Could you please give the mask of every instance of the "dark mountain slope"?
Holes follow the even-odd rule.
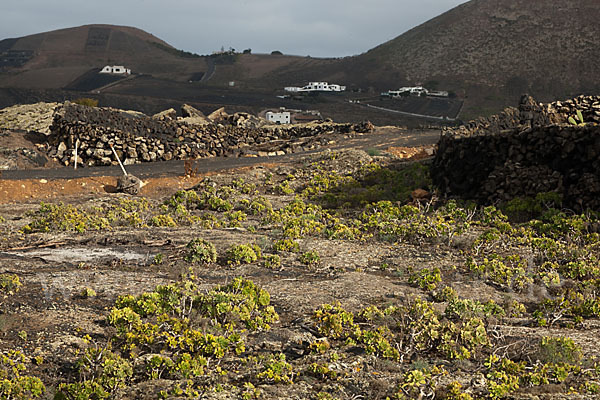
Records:
[[[61,88],[91,68],[98,68],[108,64],[124,65],[138,73],[149,73],[159,76],[164,75],[177,80],[187,80],[190,73],[206,71],[206,61],[177,50],[165,42],[146,32],[135,28],[109,25],[86,25],[79,27],[65,29],[32,35],[16,39],[7,39],[0,42],[0,52],[7,54],[23,54],[29,57],[24,65],[5,66],[5,72],[0,79],[1,86]]]
[[[465,100],[463,119],[496,113],[506,106],[515,104],[523,93],[530,93],[542,102],[571,97],[579,94],[600,92],[600,81],[597,67],[600,63],[600,0],[575,0],[565,1],[543,0],[471,0],[361,55],[312,65],[289,64],[271,73],[268,80],[281,84],[286,81],[326,80],[338,82],[352,88],[361,88],[376,93],[381,90],[396,89],[401,86],[421,84],[431,89],[450,90]]]
[[[413,83],[425,83],[429,81],[458,82],[506,89],[506,94],[518,94],[529,89],[542,97],[564,96],[575,93],[599,89],[597,66],[600,60],[600,2],[596,0],[574,0],[566,1],[544,0],[527,1],[521,0],[473,0],[455,8],[358,57],[361,60],[372,62],[375,69],[388,69],[403,73],[406,81]]]

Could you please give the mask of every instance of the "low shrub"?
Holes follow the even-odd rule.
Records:
[[[97,107],[99,103],[100,102],[96,99],[88,98],[78,98],[73,101],[73,103],[89,107]]]
[[[261,256],[261,251],[259,247],[255,244],[242,244],[238,245],[234,245],[228,249],[225,256],[228,264],[238,265],[251,263],[257,261]]]
[[[44,394],[46,390],[45,386],[39,378],[23,374],[27,371],[26,360],[25,356],[19,350],[10,350],[0,354],[0,398],[5,399],[26,399],[41,398]]]
[[[298,252],[299,250],[299,244],[295,241],[292,239],[282,239],[274,242],[273,247],[274,250],[278,252]]]
[[[109,219],[95,213],[87,212],[72,205],[58,204],[48,204],[42,202],[38,211],[33,213],[34,220],[29,224],[21,229],[25,234],[37,232],[66,231],[72,231],[81,233],[90,230],[101,230],[110,228]]]
[[[320,257],[317,251],[311,250],[300,255],[299,260],[304,264],[310,267],[314,266],[318,264],[320,260]]]
[[[186,261],[190,262],[206,264],[212,263],[216,262],[217,258],[217,254],[215,246],[207,240],[199,238],[197,238],[190,241],[186,246],[188,250],[186,257]]]
[[[444,319],[444,315],[436,312],[433,304],[418,298],[409,303],[398,307],[394,306],[381,310],[373,306],[367,308],[358,313],[358,320],[352,313],[345,310],[338,304],[324,305],[313,314],[318,332],[327,337],[361,345],[369,353],[394,360],[410,358],[420,354],[437,353],[452,359],[471,359],[491,344],[486,329],[486,324],[484,318],[466,315],[454,320]],[[369,322],[368,328],[361,328],[361,322]]]
[[[419,271],[411,272],[409,279],[409,283],[414,284],[424,290],[431,291],[437,288],[437,285],[442,281],[440,268],[436,267],[431,269],[428,268],[424,268]]]
[[[268,268],[275,269],[280,267],[281,265],[281,259],[279,255],[275,254],[264,255],[264,266]]]
[[[260,363],[262,367],[262,371],[257,374],[256,378],[266,383],[274,383],[293,384],[293,367],[287,362],[284,354],[280,353],[275,355],[269,355],[261,359]]]
[[[11,295],[17,293],[22,285],[19,278],[16,274],[8,274],[0,274],[0,294],[4,294]]]

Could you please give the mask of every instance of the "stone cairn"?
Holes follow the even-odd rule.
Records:
[[[357,124],[337,124],[333,123],[311,124],[303,126],[276,126],[256,128],[239,123],[241,116],[229,117],[236,124],[206,123],[192,124],[188,121],[176,119],[171,111],[152,117],[112,109],[87,107],[67,102],[55,115],[48,141],[50,148],[49,155],[65,165],[73,165],[75,160],[73,150],[78,142],[78,163],[87,166],[110,165],[116,162],[110,148],[111,143],[125,165],[146,162],[195,159],[207,157],[228,156],[256,156],[281,155],[314,148],[330,141],[332,134],[349,134],[370,132],[374,126],[368,122]]]
[[[483,204],[490,204],[508,201],[517,197],[532,197],[541,192],[555,192],[563,196],[563,206],[579,211],[587,208],[600,209],[600,124],[600,96],[581,96],[571,100],[538,105],[530,96],[523,96],[518,108],[508,108],[498,115],[473,121],[457,128],[443,131],[431,171],[434,184],[446,195],[471,199]],[[568,122],[568,118],[575,116],[578,110],[582,113],[584,124],[574,125]]]

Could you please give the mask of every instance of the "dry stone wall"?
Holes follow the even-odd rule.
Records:
[[[581,96],[575,99],[547,104],[537,104],[529,97],[523,97],[519,108],[511,108],[494,117],[477,120],[453,130],[443,132],[432,168],[433,182],[444,194],[476,200],[481,203],[493,203],[507,201],[516,197],[533,196],[541,192],[555,192],[562,195],[564,206],[578,210],[585,208],[600,209],[600,118],[600,97]],[[568,123],[568,118],[575,115],[578,109],[582,112],[585,124],[577,126]]]
[[[373,128],[370,123],[356,124],[341,124],[327,123],[302,126],[253,128],[218,124],[193,125],[167,117],[152,118],[111,109],[86,107],[70,103],[66,103],[56,114],[51,128],[52,132],[49,138],[50,155],[65,165],[73,165],[75,159],[73,150],[78,142],[78,163],[89,166],[100,165],[109,165],[116,162],[109,145],[112,145],[120,158],[127,165],[135,163],[222,156],[267,155],[279,155],[315,147],[327,141],[332,134],[350,134],[356,132],[368,132]]]

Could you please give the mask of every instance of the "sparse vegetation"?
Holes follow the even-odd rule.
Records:
[[[29,399],[40,398],[44,395],[46,388],[40,379],[36,377],[28,375],[24,375],[27,371],[26,359],[22,352],[15,350],[11,350],[0,354],[0,378],[1,382],[0,389],[0,397],[4,399]]]
[[[96,297],[97,295],[96,291],[94,289],[87,287],[86,287],[81,290],[80,295],[83,298],[89,298]]]
[[[201,58],[202,56],[194,53],[182,50],[176,49],[172,47],[164,45],[161,43],[153,41],[149,41],[150,44],[170,54],[174,55],[178,57],[187,58]]]
[[[496,207],[435,198],[425,203],[409,203],[412,189],[431,188],[426,164],[409,164],[387,168],[383,157],[378,164],[353,165],[350,170],[331,168],[340,155],[332,153],[299,171],[266,174],[253,180],[230,177],[221,181],[204,180],[192,190],[179,191],[161,202],[140,198],[81,205],[44,203],[24,220],[19,239],[72,231],[83,238],[136,229],[158,247],[150,250],[142,268],[169,271],[167,281],[131,296],[123,293],[114,302],[98,282],[80,284],[68,297],[80,307],[103,303],[106,326],[93,328],[108,333],[102,336],[83,328],[72,333],[85,341],[62,368],[69,372],[60,383],[47,378],[32,353],[23,361],[30,379],[40,374],[40,382],[64,399],[129,397],[143,386],[152,398],[196,398],[223,391],[234,398],[251,399],[295,395],[318,399],[341,399],[353,396],[381,399],[437,398],[450,400],[501,399],[552,385],[561,396],[576,392],[593,396],[600,392],[600,372],[590,347],[575,336],[600,317],[598,253],[600,220],[595,212],[577,214],[560,208],[561,201],[553,192],[514,200]],[[9,273],[0,280],[6,313],[19,308],[13,302],[22,286],[16,274]],[[13,343],[32,343],[37,333],[28,327],[15,331]],[[109,264],[119,272],[122,267],[141,271],[141,266],[122,262]],[[529,335],[538,326],[552,326],[552,334]],[[41,359],[44,367],[57,363],[47,352]],[[314,301],[314,281],[325,288]],[[186,270],[181,278],[173,282],[172,271]],[[366,386],[366,377],[380,386]],[[161,243],[164,235],[177,240]],[[364,290],[370,280],[377,287]],[[528,334],[518,333],[526,325]]]
[[[378,149],[374,148],[368,148],[366,151],[368,155],[373,157],[374,156],[380,156],[381,154],[381,153]]]
[[[80,105],[91,107],[97,107],[99,102],[97,99],[87,98],[79,98],[73,101],[73,102]]]

